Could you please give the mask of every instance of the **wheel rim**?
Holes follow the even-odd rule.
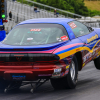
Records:
[[[75,63],[72,61],[71,65],[70,68],[71,66],[70,71],[71,79],[74,80],[75,80]]]

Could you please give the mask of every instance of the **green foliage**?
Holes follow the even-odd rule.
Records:
[[[87,16],[89,15],[89,12],[87,8],[84,3],[84,0],[32,0],[38,2],[51,6],[61,9],[71,12],[82,15]]]
[[[100,15],[100,11],[92,11],[87,8],[84,3],[84,0],[31,0],[33,1],[48,5],[54,7],[65,10],[71,12],[85,16],[91,16]],[[27,1],[23,0],[23,2],[23,3],[27,3]],[[16,0],[21,2],[22,0]],[[29,5],[33,6],[31,5],[34,5],[30,3]],[[44,9],[48,10],[50,9],[46,8]],[[41,5],[40,8],[43,8]],[[68,15],[63,14],[66,16]],[[36,6],[35,4],[34,6]]]

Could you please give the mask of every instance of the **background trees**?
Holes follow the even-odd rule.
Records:
[[[32,0],[38,2],[51,6],[61,9],[71,12],[82,15],[87,16],[89,15],[89,12],[87,8],[84,3],[84,0]]]
[[[91,16],[91,17],[96,15],[100,15],[100,11],[92,10],[87,8],[85,5],[84,1],[86,1],[86,0],[31,0],[34,1],[47,5],[58,8],[64,10],[78,14],[85,16]],[[22,1],[27,4],[27,1],[24,0]],[[18,0],[16,0],[20,2],[23,0]],[[90,2],[95,0],[88,0],[87,1],[91,1]],[[100,1],[100,0],[97,0],[97,2]]]

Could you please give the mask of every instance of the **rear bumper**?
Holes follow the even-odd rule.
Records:
[[[50,65],[46,66],[42,67],[44,66],[35,66],[34,68],[30,66],[0,66],[0,77],[4,78],[6,80],[14,80],[12,78],[12,74],[20,74],[18,75],[22,74],[25,74],[25,80],[28,81],[36,80],[42,78],[46,79],[47,78],[59,78],[65,76],[68,72],[68,68],[66,71],[65,67],[66,69],[66,66],[61,67],[54,65]],[[54,72],[55,69],[58,69],[61,68],[61,71],[59,72]]]
[[[38,69],[28,68],[30,69],[26,68],[24,70],[24,67],[23,69],[21,65],[19,69],[19,65],[17,69],[16,66],[2,66],[2,68],[0,68],[0,77],[2,77],[7,80],[12,80],[12,74],[25,74],[26,76],[26,80],[33,80],[38,79],[38,78],[43,76],[50,77],[51,77],[54,71],[54,68],[46,69],[47,68],[43,69],[36,68]]]
[[[12,70],[0,71],[1,74],[2,72],[2,75],[0,75],[1,76],[5,79],[8,80],[12,80],[12,74],[20,74],[18,75],[22,74],[25,74],[26,78],[25,80],[29,81],[34,80],[36,80],[43,77],[47,77],[48,78],[52,76],[53,70],[52,69],[50,70],[32,70],[28,69],[26,70]]]

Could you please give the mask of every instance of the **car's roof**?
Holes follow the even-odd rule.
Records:
[[[24,21],[18,24],[26,24],[39,23],[56,23],[60,24],[67,23],[74,20],[75,19],[63,18],[39,18],[35,19],[32,19]]]

